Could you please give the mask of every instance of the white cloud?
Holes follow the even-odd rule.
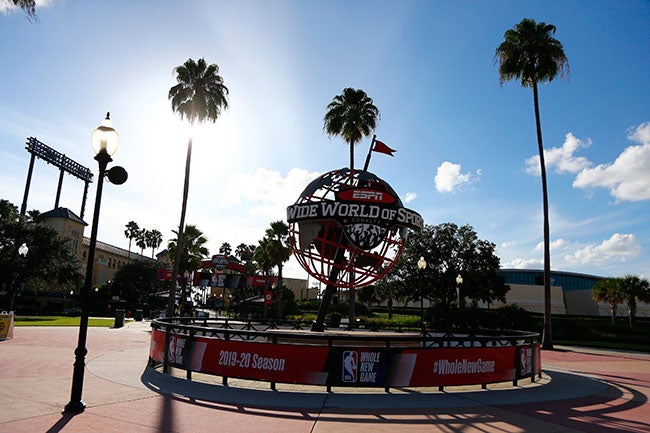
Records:
[[[404,198],[404,202],[407,203],[408,203],[414,200],[417,196],[417,194],[413,192],[407,192]]]
[[[475,182],[482,172],[479,169],[474,176],[470,173],[461,174],[461,165],[445,161],[437,169],[437,173],[435,177],[435,183],[437,191],[444,193],[449,192],[453,192],[463,186]]]
[[[254,173],[233,173],[225,181],[222,187],[216,192],[212,194],[215,205],[220,208],[233,208],[244,200],[255,204],[249,210],[250,215],[262,216],[286,219],[285,211],[287,206],[294,203],[307,185],[321,173],[311,172],[304,169],[293,168],[284,177],[277,171],[259,167]]]
[[[568,243],[567,241],[563,239],[558,239],[556,240],[551,242],[550,247],[551,251],[555,249],[559,249],[569,244]],[[541,251],[543,250],[544,242],[539,242],[534,249],[534,251]]]
[[[618,201],[637,201],[650,200],[650,142],[650,122],[645,122],[639,126],[628,135],[628,139],[641,144],[627,147],[612,164],[601,164],[593,168],[584,168],[576,177],[572,186],[579,188],[591,188],[600,187],[609,189],[611,195]]]
[[[567,173],[576,173],[592,165],[592,163],[584,157],[577,157],[573,154],[581,148],[588,148],[591,144],[591,140],[583,141],[574,136],[572,133],[567,133],[562,147],[556,147],[544,150],[544,157],[547,170],[554,169],[555,172],[560,174]],[[526,172],[532,175],[540,176],[540,171],[539,154],[526,159]]]
[[[539,269],[543,267],[543,261],[538,259],[524,259],[518,258],[506,263],[504,263],[500,266],[503,268],[526,269]]]
[[[637,244],[634,234],[622,234],[616,233],[609,238],[605,240],[599,245],[588,245],[572,254],[563,256],[566,262],[584,264],[604,264],[613,260],[625,261],[628,257],[637,256],[641,253],[641,247]]]

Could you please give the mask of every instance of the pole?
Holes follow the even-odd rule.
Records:
[[[86,406],[81,399],[82,395],[85,367],[85,357],[87,353],[86,345],[89,313],[89,296],[92,283],[96,244],[103,185],[103,180],[106,170],[107,165],[112,159],[104,149],[94,159],[98,161],[99,165],[99,172],[91,233],[86,270],[85,281],[81,291],[81,314],[77,347],[75,350],[75,358],[70,402],[65,406],[64,411],[68,413],[79,413],[84,411]]]
[[[25,188],[23,200],[21,207],[20,215],[23,216],[26,214],[27,201],[30,187],[33,170],[34,163],[35,159],[35,155],[33,152],[31,155],[30,161],[27,178]]]
[[[183,239],[183,235],[185,226],[185,219],[189,185],[190,167],[191,163],[192,145],[192,136],[190,136],[188,143],[186,160],[184,186],[180,221],[177,240],[175,257],[173,265],[172,282],[169,295],[167,311],[167,317],[174,317],[177,280],[177,276],[179,269]],[[185,302],[182,298],[181,303]]]
[[[364,166],[363,171],[367,171],[370,161],[373,148],[375,140],[376,140],[376,135],[373,135],[373,138],[371,142],[370,146],[365,162]]]
[[[420,296],[421,300],[420,304],[421,322],[421,332],[423,336],[425,334],[424,313],[423,300],[424,292],[423,294],[422,275],[423,269],[419,269],[419,280]]]
[[[85,180],[84,190],[80,214],[80,219],[84,220],[83,219],[85,211],[85,207],[87,196],[88,189],[89,185],[89,181]]]
[[[58,183],[57,190],[54,207],[55,209],[59,207],[59,204],[62,186],[63,178],[64,174],[64,170],[60,168],[60,173]]]

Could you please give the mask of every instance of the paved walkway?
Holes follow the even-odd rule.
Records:
[[[586,432],[608,433],[627,432],[650,432],[650,355],[560,347],[542,354],[544,369],[543,379],[535,384],[520,380],[520,387],[490,386],[485,391],[477,387],[450,388],[443,392],[432,389],[391,390],[390,395],[378,390],[334,388],[334,393],[326,393],[325,388],[277,384],[277,391],[269,390],[269,384],[231,380],[224,387],[219,378],[194,374],[192,382],[185,381],[181,370],[169,375],[146,367],[150,335],[148,322],[130,322],[122,329],[90,328],[83,399],[88,406],[84,412],[74,416],[60,413],[69,398],[78,328],[17,327],[12,340],[0,342],[0,432],[56,433],[121,432],[137,433],[170,432],[290,432],[307,433],[386,432],[397,433],[424,432],[502,433],[525,432],[555,433]]]

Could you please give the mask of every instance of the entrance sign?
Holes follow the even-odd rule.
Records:
[[[322,283],[342,288],[355,288],[370,284],[382,277],[392,268],[403,249],[408,229],[420,230],[424,224],[422,217],[415,211],[404,208],[400,199],[390,185],[372,173],[345,168],[326,173],[313,181],[307,186],[295,203],[287,208],[287,220],[289,224],[291,245],[297,260],[308,273]]]

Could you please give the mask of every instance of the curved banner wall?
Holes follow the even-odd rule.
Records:
[[[407,387],[464,385],[511,381],[541,373],[540,345],[463,348],[397,348],[339,347],[235,341],[203,337],[190,337],[184,334],[170,334],[169,350],[165,356],[165,332],[153,329],[149,356],[154,361],[187,370],[223,376],[283,383],[296,383],[317,385],[363,387]]]

